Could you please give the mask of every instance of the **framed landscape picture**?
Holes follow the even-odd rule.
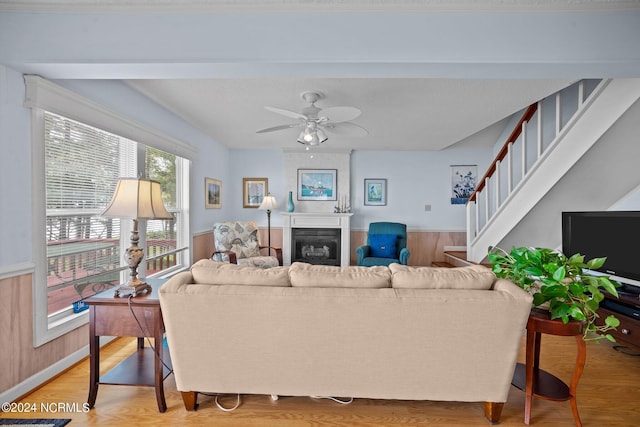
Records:
[[[221,181],[211,178],[205,178],[205,208],[209,209],[214,208],[221,209]]]
[[[337,201],[337,169],[298,169],[297,199],[303,201]]]
[[[378,178],[369,178],[364,180],[364,205],[373,206],[386,206],[387,202],[387,180]]]
[[[243,178],[243,208],[258,208],[263,200],[264,196],[268,194],[268,178]]]

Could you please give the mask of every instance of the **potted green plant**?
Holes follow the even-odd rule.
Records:
[[[533,307],[548,308],[551,319],[560,319],[565,323],[574,320],[585,322],[584,340],[592,340],[605,338],[613,342],[616,340],[607,332],[618,327],[621,322],[614,316],[608,316],[601,325],[596,325],[597,311],[604,296],[602,289],[618,298],[617,288],[619,284],[611,280],[608,276],[588,273],[585,269],[595,270],[603,265],[607,258],[596,258],[586,261],[584,255],[576,254],[568,257],[561,252],[547,248],[515,247],[509,252],[497,247],[489,247],[488,260],[497,277],[509,279],[533,295]]]

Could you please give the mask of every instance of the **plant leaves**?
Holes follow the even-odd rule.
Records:
[[[544,275],[544,271],[537,267],[527,267],[522,270],[526,273],[526,274],[532,277],[540,277]]]
[[[549,297],[563,297],[567,295],[567,289],[562,285],[553,284],[555,285],[546,285],[541,288],[541,293]]]
[[[584,259],[585,257],[579,253],[577,253],[575,254],[569,258],[568,262],[572,264],[582,264],[584,263]]]
[[[564,266],[560,266],[554,271],[553,275],[553,279],[559,282],[563,281],[566,275],[566,270]]]
[[[617,328],[620,324],[620,320],[615,317],[616,316],[610,315],[605,319],[605,324],[610,327],[613,328]]]
[[[582,321],[586,320],[586,316],[580,308],[580,307],[574,305],[569,307],[568,314],[570,316],[577,320]]]
[[[606,260],[606,256],[601,258],[596,258],[592,259],[587,262],[587,268],[594,270],[596,270],[603,266]]]
[[[544,294],[540,293],[535,293],[533,296],[533,305],[535,306],[539,306],[543,304],[549,300]]]
[[[570,308],[568,304],[559,302],[560,303],[554,304],[550,307],[550,311],[551,317],[552,319],[559,318],[563,318],[563,322],[565,317],[567,317]],[[567,323],[566,321],[563,323]],[[567,320],[568,322],[568,317]]]
[[[618,294],[615,285],[606,277],[599,277],[598,280],[599,285],[603,287],[606,291],[615,296],[618,297]]]
[[[568,285],[568,287],[570,292],[574,295],[580,295],[584,294],[585,289],[583,285],[578,283],[573,282]]]

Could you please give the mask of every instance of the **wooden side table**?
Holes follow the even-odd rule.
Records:
[[[166,403],[164,395],[163,381],[172,372],[170,357],[163,352],[163,337],[165,330],[158,295],[158,289],[165,280],[161,279],[146,279],[152,287],[152,293],[131,298],[125,297],[114,297],[114,289],[99,293],[85,300],[90,310],[90,386],[88,400],[89,408],[93,407],[96,401],[99,384],[154,386],[159,412],[166,412]],[[103,376],[99,377],[99,336],[127,336],[138,337],[137,351]],[[154,338],[153,349],[144,346],[144,337]],[[135,318],[131,311],[135,312]]]
[[[584,323],[577,321],[571,321],[565,324],[560,320],[551,320],[548,312],[540,309],[532,309],[527,325],[526,360],[525,365],[519,363],[516,367],[512,383],[516,387],[525,391],[526,398],[525,403],[525,416],[524,421],[526,425],[530,425],[533,396],[552,401],[563,401],[570,400],[574,420],[577,427],[582,426],[578,411],[576,399],[576,393],[578,382],[583,372],[586,358],[586,346],[583,339]],[[539,368],[541,333],[559,336],[575,336],[577,347],[577,353],[576,364],[571,381],[569,386],[553,375]]]

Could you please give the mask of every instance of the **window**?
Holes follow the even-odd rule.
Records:
[[[126,281],[122,247],[129,247],[127,233],[122,233],[121,220],[102,218],[98,216],[111,199],[119,177],[138,176],[136,157],[138,146],[135,142],[49,112],[44,112],[45,154],[48,315],[67,309],[73,302],[90,296]],[[178,255],[176,241],[176,221],[147,221],[145,254],[147,275],[156,275],[175,266]],[[154,148],[144,147],[144,165],[147,177],[160,181],[166,207],[176,213],[176,165],[181,161],[180,157]]]
[[[46,222],[48,315],[67,309],[74,302],[110,288],[126,281],[126,267],[123,260],[123,249],[129,246],[128,222],[110,218],[101,218],[99,214],[111,200],[118,178],[136,176],[138,143],[49,112],[44,112],[45,171],[46,183]],[[147,221],[145,254],[147,275],[158,275],[176,266],[181,251],[177,246],[177,232],[180,218],[176,195],[177,180],[176,169],[182,158],[158,149],[143,146],[144,154],[143,159],[147,177],[160,181],[166,207],[176,216],[174,221]]]
[[[139,221],[140,241],[145,243],[145,262],[138,267],[139,277],[164,276],[188,266],[190,260],[188,220],[189,160],[179,154],[192,153],[188,146],[119,116],[65,89],[38,77],[27,76],[27,106],[32,107],[32,127],[34,162],[34,235],[33,246],[36,269],[34,275],[34,344],[38,346],[88,321],[87,312],[74,314],[70,305],[74,302],[127,281],[129,272],[122,255],[130,243],[130,233],[133,221],[99,217],[100,213],[110,201],[119,178],[143,176],[160,181],[166,208],[174,216],[174,220]],[[150,141],[154,146],[143,144]]]

